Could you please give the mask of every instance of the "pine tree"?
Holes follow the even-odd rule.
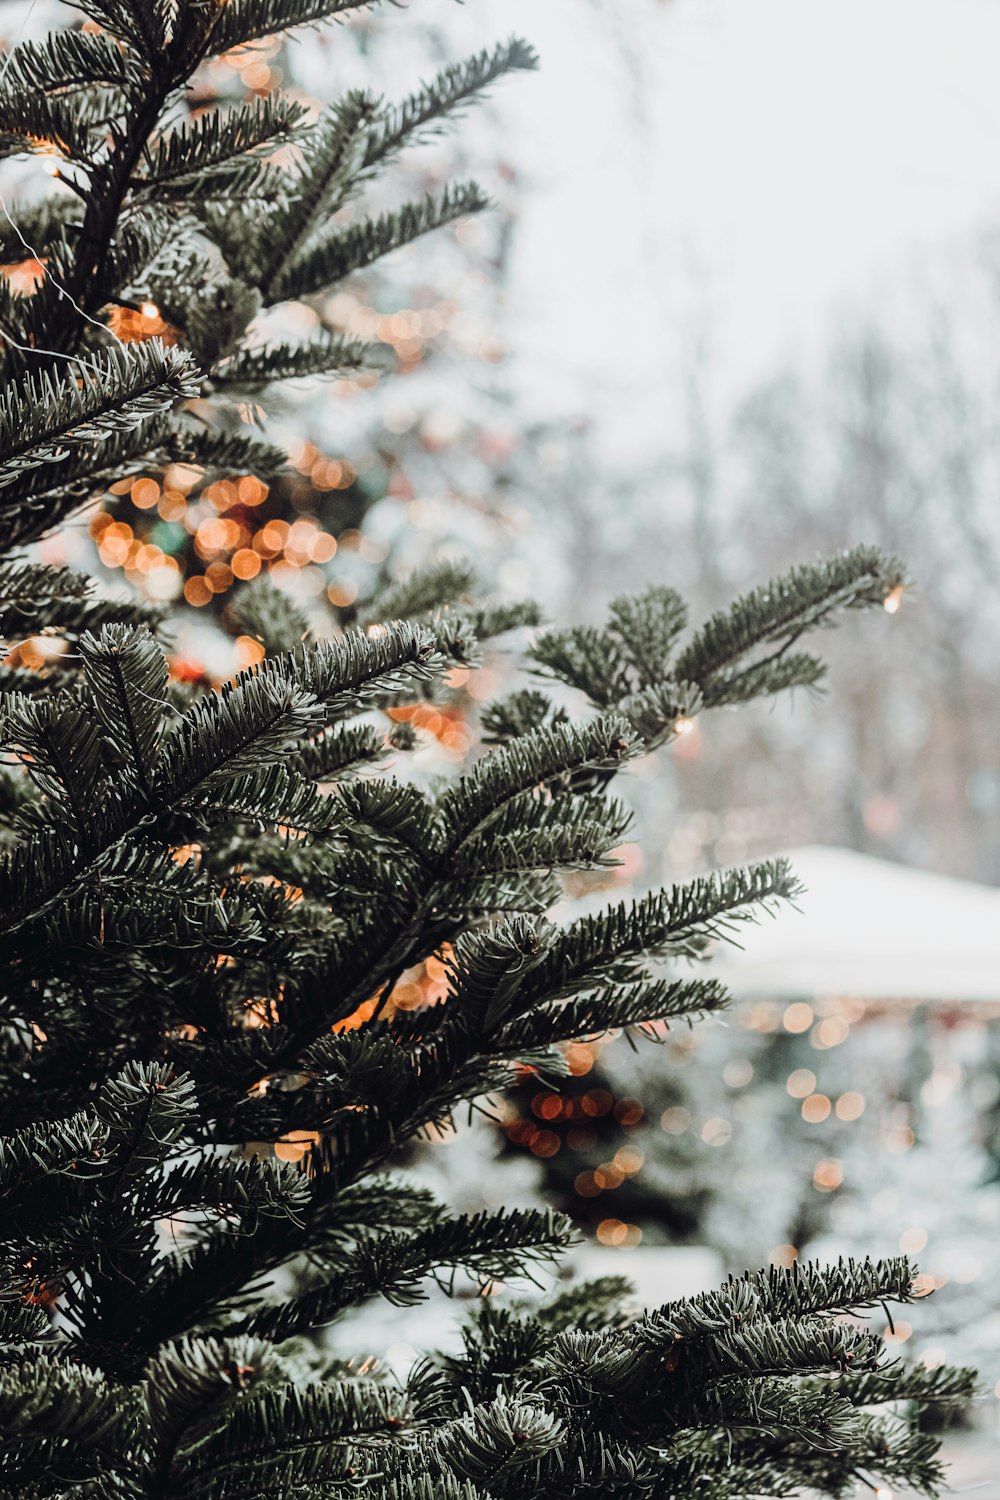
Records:
[[[337,213],[386,159],[502,73],[533,61],[519,41],[457,66],[399,106],[352,94],[311,127],[285,98],[177,119],[185,86],[204,59],[267,33],[349,12],[351,0],[84,0],[88,25],[16,49],[3,72],[0,125],[5,150],[55,152],[69,192],[14,216],[42,271],[33,295],[2,297],[6,389],[0,408],[0,621],[8,640],[49,635],[68,646],[47,670],[4,669],[0,952],[4,974],[0,1101],[2,1495],[7,1496],[371,1496],[383,1500],[590,1495],[735,1497],[812,1488],[839,1495],[869,1475],[935,1488],[935,1444],[883,1405],[952,1399],[970,1388],[968,1371],[893,1372],[869,1329],[844,1314],[914,1295],[904,1259],[743,1275],[713,1293],[630,1320],[617,1282],[579,1287],[533,1311],[484,1298],[458,1356],[429,1355],[402,1384],[320,1355],[307,1337],[376,1295],[406,1308],[427,1278],[491,1281],[554,1258],[573,1236],[569,1221],[545,1210],[457,1216],[391,1171],[399,1147],[529,1069],[558,1074],[566,1042],[613,1028],[699,1015],[725,1002],[720,985],[670,968],[758,909],[795,895],[794,876],[780,861],[720,874],[560,926],[547,920],[562,871],[608,863],[629,818],[610,790],[616,774],[681,731],[694,713],[818,681],[822,666],[796,642],[846,609],[881,604],[901,585],[900,565],[868,548],[792,572],[689,632],[682,600],[662,586],[614,605],[607,627],[541,633],[528,656],[543,685],[516,693],[483,716],[491,748],[468,773],[436,789],[370,772],[394,745],[381,715],[396,702],[435,691],[454,665],[475,663],[476,642],[535,619],[535,608],[477,604],[464,571],[446,566],[383,594],[356,628],[319,641],[274,589],[250,587],[240,607],[267,654],[216,693],[171,681],[158,619],[145,607],[98,599],[87,578],[15,554],[121,475],[165,458],[256,468],[279,460],[218,416],[239,391],[360,359],[359,349],[325,339],[293,348],[254,341],[259,310],[304,296],[483,201],[475,186],[348,224]],[[447,962],[446,1002],[407,1014],[389,1004],[398,975],[432,952]],[[151,298],[177,332],[177,343],[113,341],[108,314]],[[303,1165],[277,1160],[272,1147],[290,1138],[311,1143]]]

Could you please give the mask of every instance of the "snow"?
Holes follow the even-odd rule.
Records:
[[[969,882],[907,868],[839,848],[807,847],[787,852],[794,870],[806,888],[793,911],[785,908],[775,917],[739,933],[740,948],[721,949],[711,973],[729,986],[737,998],[840,996],[876,1001],[1000,1002],[1000,891]]]

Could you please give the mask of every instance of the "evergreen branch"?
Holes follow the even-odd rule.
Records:
[[[368,128],[362,165],[366,170],[383,163],[405,145],[414,143],[436,133],[449,118],[454,116],[475,97],[504,75],[517,70],[534,70],[538,65],[537,55],[532,47],[521,38],[513,37],[506,41],[441,70],[434,79],[398,104],[382,109]]]
[[[291,191],[287,213],[280,237],[258,247],[258,282],[265,300],[272,300],[272,294],[288,268],[313,241],[320,228],[344,204],[363,153],[367,127],[375,112],[375,103],[365,92],[353,90],[323,115],[316,129],[310,133],[300,168]]]
[[[799,567],[743,597],[727,610],[716,614],[698,631],[673,664],[678,677],[699,684],[708,705],[730,701],[730,693],[739,692],[741,673],[750,669],[757,674],[758,691],[764,690],[761,669],[766,663],[747,659],[762,648],[773,647],[768,660],[774,663],[804,632],[826,624],[840,610],[881,604],[905,578],[901,563],[873,547],[861,546],[826,563]]]
[[[121,430],[133,428],[151,413],[165,409],[178,399],[197,393],[191,357],[154,340],[122,349],[115,345],[105,347],[90,358],[90,366],[79,378],[42,371],[38,376],[27,376],[0,395],[0,488],[12,484],[27,470],[59,459],[70,449]]]
[[[83,1178],[97,1171],[109,1134],[107,1125],[88,1111],[80,1111],[71,1117],[54,1122],[40,1121],[30,1125],[10,1137],[0,1138],[0,1200],[7,1204],[12,1197],[26,1188],[37,1189],[44,1178],[52,1174],[70,1174]]]
[[[166,1159],[171,1149],[192,1121],[196,1104],[193,1086],[189,1078],[174,1075],[168,1066],[132,1062],[104,1084],[95,1108],[96,1114],[107,1130],[106,1165],[99,1188],[102,1197],[108,1198],[127,1190],[129,1185]]]
[[[340,788],[339,796],[350,818],[373,836],[377,843],[384,843],[392,847],[397,858],[407,852],[421,863],[433,832],[433,804],[417,787],[388,780],[371,780]]]
[[[505,699],[487,705],[482,711],[481,726],[486,744],[502,744],[536,729],[569,723],[569,716],[564,708],[555,706],[546,694],[536,690],[528,689],[515,692]]]
[[[639,593],[616,597],[609,606],[609,628],[618,640],[619,648],[641,688],[653,688],[672,675],[670,665],[672,652],[687,623],[688,611],[683,599],[673,588],[655,586]]]
[[[201,1156],[171,1168],[156,1191],[156,1207],[159,1215],[172,1216],[197,1209],[212,1210],[228,1219],[232,1216],[253,1226],[261,1216],[297,1218],[309,1199],[309,1181],[301,1170],[277,1161],[228,1155],[211,1157]]]
[[[548,1046],[602,1035],[617,1030],[681,1017],[694,1019],[724,1008],[730,1000],[724,985],[709,980],[658,980],[632,985],[604,985],[583,999],[572,999],[553,1006],[529,1011],[508,1021],[496,1036],[494,1045],[498,1051],[515,1058]]]
[[[549,1260],[574,1237],[567,1221],[547,1211],[513,1210],[506,1212],[455,1217],[412,1235],[391,1235],[366,1241],[349,1257],[344,1271],[311,1292],[251,1314],[236,1326],[238,1331],[280,1342],[305,1328],[316,1328],[333,1320],[341,1312],[379,1293],[396,1306],[407,1306],[420,1299],[419,1281],[427,1275],[465,1269],[486,1282],[522,1271],[532,1262]]]
[[[330,799],[319,792],[315,783],[284,764],[272,763],[238,777],[214,782],[198,802],[199,815],[210,820],[247,820],[262,828],[277,827],[286,832],[292,830],[303,833],[326,834],[344,826],[342,810]]]
[[[160,461],[183,461],[172,438],[170,419],[161,413],[146,418],[132,428],[66,451],[63,456],[23,473],[0,493],[0,552],[5,553],[42,537],[87,502],[107,492],[109,486],[127,475],[142,473]]]
[[[567,782],[571,774],[589,771],[614,771],[642,751],[627,721],[612,715],[580,725],[560,725],[530,733],[487,756],[440,799],[439,810],[443,848],[454,851],[473,835],[487,828],[511,799],[532,790]]]
[[[140,193],[160,193],[186,188],[200,192],[205,181],[244,165],[247,155],[273,150],[297,137],[307,112],[304,106],[284,95],[272,94],[226,110],[208,110],[146,147],[146,178],[138,186]]]
[[[18,929],[4,940],[3,951],[27,973],[40,967],[54,968],[60,952],[90,947],[98,964],[112,965],[116,954],[139,948],[147,950],[152,975],[167,951],[174,957],[199,951],[217,958],[222,955],[267,955],[275,961],[286,954],[291,944],[291,934],[274,932],[287,922],[287,901],[280,889],[249,880],[233,880],[223,892],[193,857],[182,864],[170,858],[161,845],[136,841],[118,844],[73,884],[67,875],[68,890],[39,914],[43,921],[47,958],[42,959],[37,932],[29,925],[26,932]],[[83,957],[77,952],[75,962],[82,965]]]
[[[301,1494],[330,1495],[332,1486],[349,1485],[366,1469],[377,1483],[380,1463],[365,1464],[363,1456],[370,1447],[374,1456],[399,1439],[408,1411],[405,1396],[399,1389],[385,1383],[354,1378],[336,1382],[272,1383],[254,1380],[246,1398],[228,1403],[220,1420],[198,1423],[189,1441],[181,1447],[172,1467],[171,1479],[193,1498],[217,1495],[220,1480],[228,1495],[264,1483],[270,1493],[284,1493],[292,1482]]]
[[[272,302],[310,295],[337,283],[354,271],[365,267],[394,250],[411,243],[419,236],[486,208],[488,201],[476,184],[451,185],[436,198],[428,196],[422,202],[406,204],[399,210],[390,211],[339,232],[331,233],[304,249],[297,259],[287,264],[270,286],[266,300]]]
[[[169,7],[152,0],[137,0],[132,5],[123,0],[79,0],[79,8],[103,29],[115,37],[129,43],[151,63],[158,60],[168,40],[167,22]]]
[[[629,830],[633,814],[623,803],[596,795],[581,794],[565,806],[558,802],[544,802],[531,792],[518,794],[499,811],[485,830],[466,839],[455,852],[455,871],[458,876],[536,870],[608,868],[618,863],[611,852],[620,846]]]
[[[308,620],[291,596],[279,589],[266,577],[261,577],[237,592],[232,607],[235,622],[243,632],[252,636],[263,644],[269,654],[291,652],[311,635]]]
[[[824,1380],[821,1389],[842,1395],[855,1407],[879,1406],[889,1402],[911,1401],[935,1405],[963,1404],[975,1398],[980,1385],[977,1371],[969,1368],[942,1366],[930,1369],[922,1365],[895,1364],[875,1371],[850,1371],[830,1380]]]
[[[545,673],[582,691],[597,707],[608,708],[616,706],[634,690],[628,658],[622,645],[607,631],[587,626],[566,630],[545,632],[535,641],[529,653],[531,658]]]
[[[478,1041],[498,1028],[510,1011],[528,973],[539,964],[552,945],[554,934],[549,926],[524,918],[515,918],[490,929],[463,934],[458,940],[448,966],[450,997],[447,1016]]]
[[[363,365],[366,346],[358,340],[342,335],[324,332],[308,340],[295,344],[285,343],[237,350],[213,368],[211,378],[226,390],[250,393],[260,391],[273,382],[305,378],[317,375],[331,375],[343,371],[357,369]]]
[[[64,819],[81,848],[90,848],[94,805],[101,802],[109,785],[102,754],[102,744],[97,725],[87,709],[69,699],[52,696],[16,699],[5,705],[0,728],[0,743],[19,750],[34,781]]]
[[[458,603],[468,597],[475,583],[474,571],[468,563],[446,560],[429,566],[403,579],[383,587],[367,603],[359,615],[364,625],[390,620],[413,619]]]
[[[266,679],[287,675],[322,704],[326,723],[359,713],[365,706],[399,690],[432,679],[447,666],[432,634],[419,626],[402,623],[345,632],[339,639],[302,645],[264,661],[257,671]]]
[[[365,767],[376,765],[385,759],[397,745],[392,735],[387,735],[368,724],[342,725],[324,730],[321,734],[300,745],[296,751],[295,768],[302,774],[318,782],[338,780],[357,773]]]
[[[38,563],[0,563],[0,636],[8,641],[18,641],[43,632],[75,638],[89,630],[98,629],[108,620],[136,623],[150,617],[148,607],[127,602],[101,599],[95,596],[94,581],[87,575]]]
[[[490,639],[513,630],[540,625],[543,617],[540,607],[529,599],[498,604],[489,604],[485,606],[474,606],[465,610],[465,617],[471,624],[473,632],[477,639]]]
[[[175,721],[162,742],[154,791],[157,804],[163,808],[179,806],[192,798],[201,799],[216,784],[263,769],[320,719],[316,696],[290,676],[251,671],[240,674],[234,683],[197,701],[180,720]]]
[[[246,44],[258,38],[324,21],[371,4],[375,0],[230,0],[221,11],[210,37],[211,54],[215,55]]]
[[[150,634],[119,625],[105,625],[97,637],[88,633],[81,638],[79,648],[93,704],[105,736],[115,752],[130,785],[145,798],[150,792],[152,769],[165,710],[168,676],[166,659]]]
[[[23,744],[31,738],[45,791],[69,797],[80,837],[78,844],[54,827],[0,855],[0,932],[13,933],[69,897],[124,837],[183,807],[210,806],[220,785],[261,772],[280,751],[293,752],[308,732],[337,716],[356,711],[360,700],[437,669],[438,658],[432,641],[417,627],[401,625],[369,635],[357,631],[336,642],[322,642],[273,659],[237,677],[234,682],[196,702],[163,736],[153,765],[150,794],[91,808],[100,771],[96,733],[91,729],[88,756],[78,760],[61,750],[68,723],[51,702],[18,701],[7,715],[7,740]],[[313,804],[314,791],[298,787],[299,810]]]
[[[701,958],[709,942],[728,933],[732,923],[753,919],[757,910],[780,900],[794,900],[800,888],[785,860],[777,860],[711,875],[650,895],[635,903],[622,903],[596,915],[585,916],[562,931],[557,942],[526,985],[526,999],[535,1002],[546,997],[571,994],[604,981],[629,984],[639,977],[636,961],[654,958]]]
[[[479,1404],[444,1430],[439,1440],[442,1457],[460,1479],[505,1485],[513,1474],[522,1475],[524,1469],[561,1448],[564,1438],[563,1424],[541,1405],[517,1400],[501,1393],[491,1402]]]
[[[903,1257],[877,1262],[840,1259],[835,1267],[797,1263],[789,1270],[775,1267],[730,1278],[722,1289],[668,1304],[636,1326],[637,1341],[648,1347],[659,1347],[677,1337],[686,1338],[714,1337],[737,1330],[745,1323],[766,1320],[783,1324],[797,1318],[811,1319],[820,1314],[842,1314],[880,1304],[886,1300],[908,1302],[914,1297],[910,1265]]]
[[[210,470],[252,474],[258,477],[275,475],[287,467],[287,454],[280,448],[237,432],[220,432],[208,428],[185,425],[176,429],[162,446],[162,461],[188,463]]]
[[[4,88],[12,93],[75,93],[89,89],[96,85],[112,89],[125,90],[141,82],[142,74],[133,55],[117,46],[109,35],[79,30],[62,30],[49,34],[42,42],[24,41],[5,55],[4,63]]]
[[[146,1367],[145,1397],[152,1440],[148,1466],[147,1492],[156,1495],[175,1491],[177,1486],[176,1466],[183,1464],[182,1451],[217,1424],[228,1407],[244,1400],[246,1391],[285,1373],[283,1364],[272,1351],[258,1341],[249,1339],[183,1338],[165,1346]]]
[[[0,1422],[7,1444],[34,1443],[42,1439],[58,1439],[65,1453],[67,1445],[73,1445],[90,1454],[110,1461],[126,1439],[129,1416],[114,1384],[96,1370],[61,1363],[51,1357],[36,1356],[32,1363],[0,1368]],[[8,1476],[16,1483],[20,1474],[16,1456],[13,1465],[7,1468]]]
[[[46,93],[17,93],[5,83],[0,89],[0,156],[8,157],[29,153],[38,153],[48,156],[56,153],[83,167],[89,166],[97,143],[97,133],[106,122],[108,114],[108,101],[102,96],[85,95],[82,102]]]

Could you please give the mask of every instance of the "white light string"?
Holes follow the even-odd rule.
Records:
[[[48,280],[60,296],[66,299],[83,320],[113,338],[120,348],[125,349],[126,345],[110,327],[87,313],[45,265],[43,256],[27,239],[12,217],[2,191],[0,191],[0,209],[17,238],[39,266],[43,277]],[[42,354],[74,364],[81,364],[100,376],[104,373],[100,367],[82,355],[69,355],[64,352],[39,346],[23,345],[4,328],[1,335],[11,347],[28,354]],[[0,68],[0,87],[3,84],[15,50],[21,39],[39,0],[30,0],[14,39]]]

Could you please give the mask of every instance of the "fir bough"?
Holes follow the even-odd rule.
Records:
[[[869,1473],[935,1490],[935,1444],[885,1403],[951,1401],[969,1393],[969,1372],[895,1372],[873,1333],[846,1314],[914,1295],[905,1261],[746,1274],[713,1293],[631,1319],[617,1282],[577,1288],[534,1310],[483,1300],[458,1355],[428,1355],[402,1383],[324,1361],[300,1340],[377,1295],[408,1306],[427,1278],[493,1281],[558,1256],[572,1225],[544,1209],[458,1216],[390,1172],[399,1147],[528,1067],[559,1072],[566,1043],[612,1028],[695,1015],[725,1003],[720,985],[675,969],[756,910],[795,895],[794,874],[780,861],[718,875],[560,926],[547,919],[564,870],[607,865],[628,821],[609,789],[620,770],[676,734],[698,710],[816,681],[821,667],[797,642],[844,609],[883,602],[900,584],[900,565],[868,548],[790,574],[688,634],[682,602],[662,587],[614,604],[606,628],[545,633],[530,652],[537,671],[585,697],[576,717],[533,688],[484,715],[493,749],[450,785],[432,792],[380,773],[379,762],[408,742],[385,714],[402,696],[433,695],[455,663],[474,663],[477,638],[534,620],[535,610],[470,605],[471,576],[450,567],[391,591],[354,632],[320,641],[274,589],[250,590],[240,610],[267,654],[217,693],[172,684],[154,615],[95,597],[85,578],[9,556],[122,474],[180,457],[225,467],[273,460],[258,444],[195,424],[185,404],[352,362],[358,350],[330,340],[297,350],[257,342],[252,323],[261,306],[306,294],[483,201],[472,187],[346,227],[334,216],[376,167],[532,53],[517,41],[453,67],[398,106],[351,95],[312,127],[281,97],[177,125],[170,110],[202,60],[262,35],[351,11],[348,0],[84,1],[91,27],[17,48],[0,89],[0,139],[6,152],[56,152],[76,194],[18,214],[44,269],[33,295],[0,298],[6,389],[0,419],[0,627],[11,644],[48,632],[71,648],[40,669],[4,669],[0,713],[5,769],[0,791],[0,1494],[6,1497],[330,1497],[411,1500],[612,1495],[718,1500],[815,1488],[839,1496]],[[177,346],[114,344],[108,317],[155,294],[177,334]],[[403,1012],[390,1003],[398,977],[435,952],[445,958],[448,998],[431,1010]],[[278,1163],[273,1147],[304,1131],[312,1145],[303,1165]],[[291,167],[269,158],[293,137],[300,153]]]

